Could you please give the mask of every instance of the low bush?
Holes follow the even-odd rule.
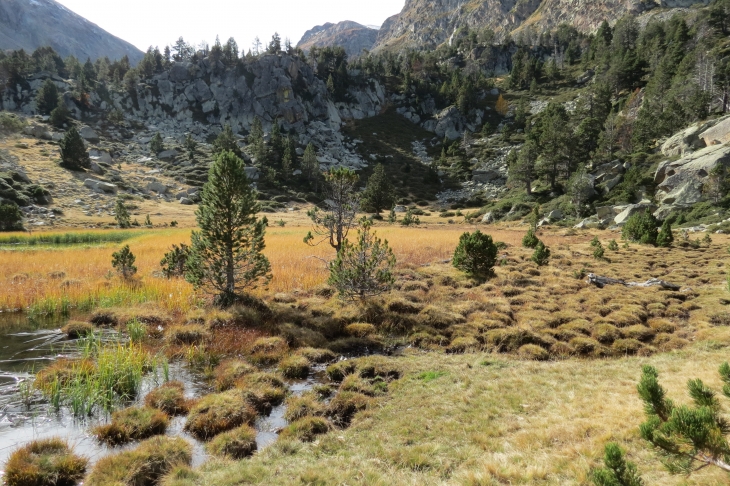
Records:
[[[629,217],[622,229],[622,238],[627,241],[638,242],[644,244],[657,245],[658,232],[657,228],[659,225],[658,220],[652,215],[650,211],[645,211],[636,213]]]
[[[8,486],[75,486],[84,476],[87,465],[87,460],[72,453],[71,449],[65,441],[59,438],[52,438],[32,441],[13,452],[10,456],[5,466],[4,483]]]
[[[256,441],[257,431],[249,425],[244,425],[230,431],[222,433],[215,437],[211,442],[206,445],[206,451],[211,454],[217,456],[223,456],[235,459],[241,459],[251,456],[257,449],[257,443]]]

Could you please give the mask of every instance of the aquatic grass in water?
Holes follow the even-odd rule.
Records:
[[[151,362],[149,355],[142,347],[132,342],[128,343],[103,344],[98,336],[91,336],[79,341],[79,351],[83,359],[69,362],[66,375],[71,378],[63,381],[57,377],[40,388],[49,400],[53,409],[57,411],[64,405],[68,406],[76,417],[92,416],[97,410],[112,411],[118,404],[122,404],[136,398],[140,390],[144,374],[150,368]],[[89,366],[89,360],[94,360],[94,366]]]
[[[141,323],[137,319],[133,319],[132,321],[127,324],[127,331],[129,338],[132,343],[139,343],[143,342],[145,338],[147,333],[145,324]]]

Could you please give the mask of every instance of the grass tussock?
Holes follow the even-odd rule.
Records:
[[[5,465],[4,483],[8,486],[75,486],[84,476],[87,465],[87,459],[75,455],[67,443],[59,438],[52,438],[32,441],[13,452]]]
[[[94,326],[90,323],[78,321],[69,321],[61,330],[62,333],[66,334],[69,339],[76,339],[90,335],[94,332]]]
[[[317,436],[328,433],[333,427],[327,419],[317,416],[306,416],[292,422],[283,429],[280,434],[280,438],[284,440],[298,440],[304,442],[311,442],[315,440]]]
[[[219,391],[225,391],[235,387],[236,383],[237,382],[246,375],[253,373],[257,371],[256,367],[243,360],[237,359],[231,359],[223,362],[214,370],[214,386]]]
[[[92,429],[92,433],[101,442],[114,446],[124,444],[133,441],[142,440],[157,435],[162,435],[166,432],[169,421],[168,416],[163,412],[157,409],[149,407],[132,407],[112,413],[110,424],[98,426]]]
[[[299,355],[292,355],[280,361],[278,369],[286,378],[295,379],[304,379],[309,375],[311,364],[306,357]]]
[[[149,407],[157,409],[171,416],[182,415],[186,415],[189,411],[192,405],[192,400],[185,398],[185,388],[183,383],[178,381],[173,381],[164,384],[150,391],[145,398],[145,404]]]
[[[246,424],[251,424],[255,420],[257,413],[245,399],[243,394],[238,390],[230,390],[226,392],[204,396],[190,409],[184,429],[197,438],[203,440],[208,440],[221,433]]]
[[[210,442],[206,445],[206,449],[211,455],[227,457],[233,459],[241,459],[251,456],[257,449],[257,445],[256,441],[257,431],[249,425],[244,425],[230,431],[219,434]]]
[[[107,456],[99,460],[87,478],[85,484],[92,486],[155,486],[161,478],[175,467],[189,465],[192,459],[192,446],[182,438],[161,437],[147,439],[134,449]]]

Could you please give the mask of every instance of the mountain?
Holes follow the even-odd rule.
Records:
[[[328,23],[315,27],[304,34],[297,46],[305,51],[315,47],[342,46],[350,57],[359,55],[363,49],[371,49],[375,42],[378,34],[378,30],[352,21],[344,21],[336,24]]]
[[[62,56],[73,55],[82,60],[89,58],[93,60],[106,56],[113,60],[122,58],[126,54],[134,65],[143,57],[143,53],[132,45],[112,35],[53,0],[1,0],[0,5],[0,49],[5,50],[21,48],[31,52],[39,47],[50,46]]]
[[[467,2],[463,0],[407,0],[402,12],[387,19],[381,28],[373,50],[409,48],[433,48],[449,40],[456,30],[464,26],[472,28],[490,28],[498,33],[511,33],[528,26],[539,32],[553,29],[562,23],[567,23],[584,32],[595,30],[605,19],[611,22],[626,14],[637,15],[643,12],[659,8],[671,8],[688,7],[695,4],[708,4],[710,0],[474,0]]]

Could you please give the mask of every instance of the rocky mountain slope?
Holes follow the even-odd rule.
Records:
[[[708,4],[710,0],[479,0],[467,2],[463,0],[407,0],[402,12],[387,19],[380,30],[373,50],[409,48],[432,48],[447,42],[457,29],[466,26],[473,28],[489,28],[499,33],[514,32],[522,27],[531,26],[537,32],[553,29],[561,23],[567,23],[583,31],[593,31],[605,20],[612,22],[626,14],[636,15],[659,8],[673,8],[688,7],[695,4]]]
[[[360,54],[363,49],[370,50],[375,43],[378,34],[377,30],[352,21],[344,21],[336,24],[328,23],[315,27],[304,34],[297,46],[305,51],[309,51],[314,46],[318,47],[339,46],[344,48],[349,56],[355,56]]]
[[[120,59],[126,54],[134,65],[144,56],[142,52],[132,45],[112,35],[53,0],[3,0],[0,4],[0,49],[10,50],[24,49],[31,52],[40,47],[50,46],[63,57],[73,55],[82,60],[89,58],[95,60],[100,57],[108,56],[111,60]]]

